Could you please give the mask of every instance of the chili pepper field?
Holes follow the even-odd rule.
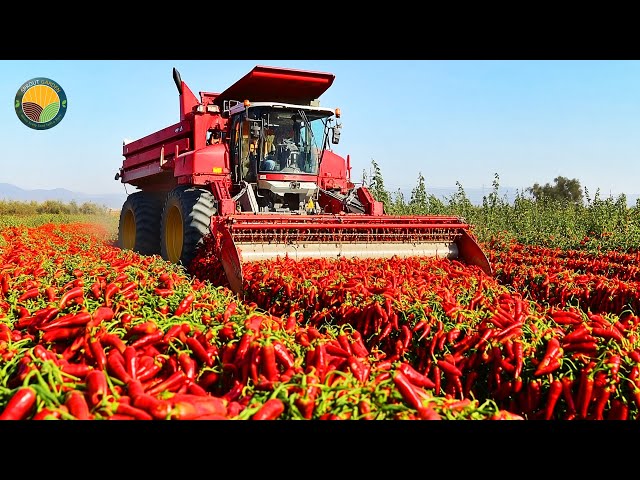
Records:
[[[636,420],[640,416],[639,253],[604,251],[598,253],[527,245],[497,236],[482,244],[495,272],[493,277],[455,260],[428,258],[376,260],[306,260],[295,263],[287,258],[245,266],[245,296],[240,299],[229,290],[207,239],[192,264],[185,268],[164,261],[158,256],[143,256],[116,247],[109,229],[101,224],[71,222],[2,226],[0,236],[0,419],[9,420],[208,420]]]

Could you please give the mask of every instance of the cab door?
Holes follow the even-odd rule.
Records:
[[[256,171],[255,159],[257,154],[255,143],[251,141],[250,134],[250,121],[242,115],[239,115],[233,119],[231,145],[231,161],[233,182],[238,183],[243,180],[248,182],[255,181]]]

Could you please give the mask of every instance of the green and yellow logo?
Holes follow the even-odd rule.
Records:
[[[67,98],[65,93],[61,86],[56,82],[50,79],[42,77],[38,77],[27,81],[19,88],[15,98],[15,110],[17,115],[21,122],[32,129],[41,130],[50,129],[59,123],[66,114],[67,106]]]

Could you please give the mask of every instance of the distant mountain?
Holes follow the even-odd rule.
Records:
[[[126,199],[126,194],[88,194],[76,192],[61,188],[51,189],[40,189],[28,190],[6,183],[0,183],[0,200],[9,200],[31,202],[29,201],[43,202],[49,200],[67,203],[74,201],[79,205],[86,203],[91,203],[113,209],[120,209]]]

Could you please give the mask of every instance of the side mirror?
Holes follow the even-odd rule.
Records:
[[[334,144],[338,144],[340,140],[340,136],[341,124],[337,124],[333,129],[332,134],[332,143]]]

